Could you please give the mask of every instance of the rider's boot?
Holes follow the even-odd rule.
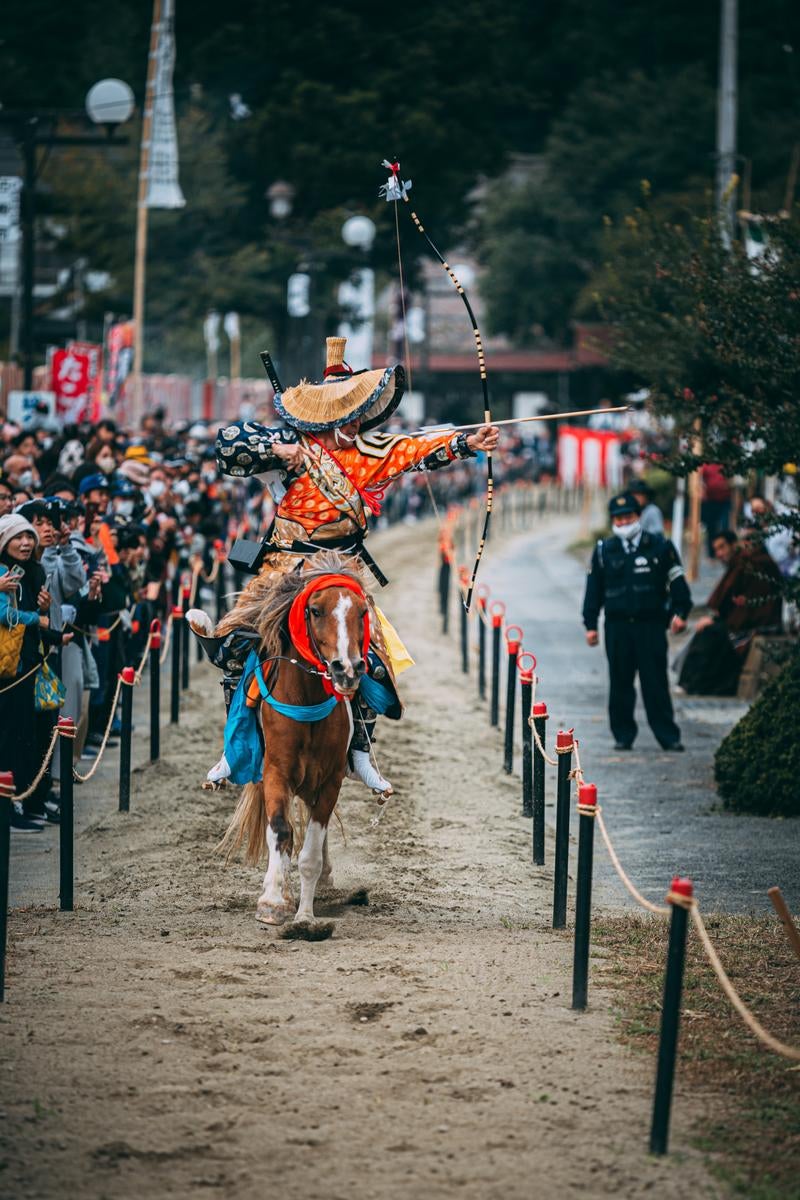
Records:
[[[351,702],[354,727],[348,754],[350,769],[347,775],[351,778],[358,779],[374,792],[387,796],[393,794],[393,787],[390,781],[383,776],[377,767],[372,750],[377,713],[366,705],[357,694]]]

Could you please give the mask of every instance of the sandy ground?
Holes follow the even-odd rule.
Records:
[[[80,834],[75,914],[39,908],[12,913],[7,1003],[0,1011],[0,1195],[11,1197],[124,1198],[224,1194],[244,1200],[276,1193],[289,1200],[465,1196],[471,1198],[719,1195],[690,1139],[698,1110],[690,1097],[677,1095],[670,1157],[658,1161],[646,1155],[654,1063],[633,1057],[616,1042],[608,996],[594,986],[586,1014],[570,1012],[571,941],[548,928],[552,877],[529,866],[529,824],[519,817],[519,782],[500,773],[497,736],[461,675],[454,646],[441,640],[434,610],[434,540],[402,528],[376,539],[375,552],[395,583],[382,599],[420,664],[402,680],[409,711],[400,725],[383,723],[378,753],[398,792],[377,828],[369,823],[376,810],[364,790],[347,783],[340,806],[347,838],[331,834],[336,894],[317,909],[337,921],[333,939],[315,944],[282,941],[252,919],[262,873],[236,865],[224,870],[212,852],[232,806],[232,793],[204,793],[197,785],[219,750],[221,703],[212,668],[196,669],[186,721],[163,734],[161,765],[136,770],[130,815],[118,815],[107,782],[91,782],[76,795],[106,789],[106,811]],[[368,888],[369,906],[349,907],[343,900],[358,885]]]

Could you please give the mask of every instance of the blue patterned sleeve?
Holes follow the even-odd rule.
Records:
[[[219,430],[215,446],[217,466],[222,474],[242,478],[273,470],[285,470],[285,465],[270,449],[275,443],[296,445],[300,437],[294,429],[284,427],[270,428],[255,422],[245,421],[228,424]]]

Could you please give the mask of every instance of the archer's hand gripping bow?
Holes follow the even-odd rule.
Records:
[[[473,329],[484,403],[484,423],[489,426],[492,421],[485,356],[480,331],[470,302],[462,285],[426,231],[413,207],[411,217],[418,231],[425,239],[437,259],[449,277],[465,306]],[[489,531],[493,499],[493,469],[491,452],[487,450],[487,484],[485,518],[467,593],[464,603],[465,609],[469,611],[479,568]],[[413,182],[401,180],[399,162],[391,162],[384,158],[382,165],[390,170],[390,177],[380,189],[380,193],[389,202],[397,202],[402,199],[405,203],[409,203],[408,193],[411,189]]]

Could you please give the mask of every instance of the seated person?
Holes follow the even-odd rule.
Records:
[[[697,621],[694,635],[683,659],[678,683],[689,694],[734,695],[752,636],[757,632],[779,631],[781,626],[781,575],[754,530],[748,530],[740,541],[734,531],[726,530],[716,535],[712,542],[715,558],[725,566],[725,572],[707,601],[707,606],[713,612]]]

